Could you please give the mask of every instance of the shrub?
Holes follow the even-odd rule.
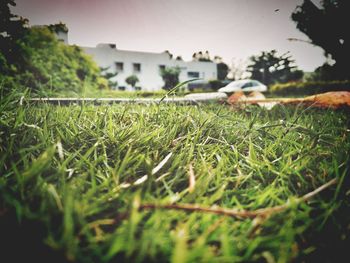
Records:
[[[164,82],[164,84],[163,89],[168,90],[169,90],[174,87],[179,83],[179,75],[181,71],[179,67],[175,67],[173,68],[166,68],[161,70],[160,73],[161,76]]]
[[[217,90],[225,85],[222,81],[218,80],[210,80],[209,83],[210,88],[214,91],[218,91]]]
[[[132,86],[133,89],[136,89],[135,86],[138,81],[139,83],[139,80],[137,76],[135,75],[131,75],[129,76],[125,79],[125,81],[126,83]]]
[[[332,91],[350,91],[350,81],[336,81],[324,82],[320,81],[318,82],[293,82],[282,84],[275,84],[270,87],[270,93],[277,95],[298,95],[296,96],[312,95]]]

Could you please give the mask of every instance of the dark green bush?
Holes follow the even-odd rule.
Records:
[[[173,67],[175,68],[166,68],[161,70],[160,73],[161,76],[164,82],[164,84],[163,89],[168,90],[169,90],[174,87],[179,83],[179,75],[181,71],[182,70],[178,67]]]
[[[284,96],[286,95],[299,96],[312,95],[332,91],[350,91],[350,81],[334,81],[326,82],[320,81],[318,82],[293,82],[282,84],[275,84],[270,87],[270,93],[276,95],[280,95]]]
[[[225,85],[222,81],[218,80],[210,80],[209,83],[210,87],[213,91],[217,91],[217,90]]]

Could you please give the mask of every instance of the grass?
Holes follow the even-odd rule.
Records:
[[[79,92],[71,91],[52,91],[44,86],[41,90],[37,90],[35,94],[30,94],[34,97],[58,97],[64,98],[68,97],[77,98],[128,98],[151,97],[160,98],[166,94],[166,90],[154,91],[142,91],[144,90],[136,91],[131,91],[109,90],[106,89],[102,90],[94,90],[87,85],[82,87]]]
[[[33,97],[43,97],[68,98],[66,97],[75,98],[162,98],[165,96],[172,95],[183,96],[192,92],[187,91],[183,86],[189,82],[196,80],[197,79],[193,79],[180,83],[170,90],[169,91],[165,90],[148,91],[144,90],[132,91],[126,91],[106,89],[98,90],[93,89],[87,85],[83,85],[79,91],[79,92],[63,90],[65,91],[53,91],[47,87],[43,87],[37,90],[30,95]]]
[[[0,110],[0,218],[2,258],[8,255],[13,263],[23,254],[38,261],[118,262],[321,262],[334,260],[346,252],[350,236],[349,161],[350,139],[348,112],[294,107],[276,107],[270,111],[254,107],[238,110],[215,104],[199,106],[149,105],[80,106],[18,105],[19,93],[1,97]],[[141,209],[144,204],[166,205],[173,204],[194,204],[207,207],[214,206],[253,211],[259,209],[288,204],[287,208],[279,213],[253,218],[238,218],[204,212],[190,212],[167,209]],[[331,186],[307,202],[296,203],[297,198],[308,193],[336,177],[337,185]]]

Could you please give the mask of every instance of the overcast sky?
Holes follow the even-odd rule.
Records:
[[[66,23],[69,29],[69,43],[85,46],[93,46],[102,42],[115,43],[119,49],[155,52],[162,52],[167,49],[176,56],[180,55],[186,60],[190,60],[194,52],[208,50],[211,56],[220,55],[228,65],[234,60],[245,59],[260,52],[275,49],[281,54],[290,51],[298,66],[305,71],[311,71],[325,62],[323,51],[319,48],[303,42],[288,41],[287,38],[295,38],[307,40],[307,36],[298,31],[290,16],[301,0],[16,0],[17,5],[12,11],[29,19],[31,25],[56,23],[60,21]]]

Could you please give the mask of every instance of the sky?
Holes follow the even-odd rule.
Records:
[[[39,25],[56,23],[60,21],[66,23],[69,29],[69,44],[94,47],[99,43],[115,43],[118,49],[152,52],[161,52],[168,50],[175,56],[181,55],[185,60],[191,60],[193,52],[208,50],[211,56],[221,56],[227,64],[237,64],[241,61],[246,61],[250,56],[258,54],[262,51],[269,51],[275,48],[281,55],[289,50],[299,69],[306,71],[312,71],[326,61],[321,48],[301,41],[289,41],[288,38],[295,38],[303,40],[309,40],[307,36],[300,32],[290,17],[296,7],[303,0],[16,0],[17,6],[12,9],[14,13],[28,18],[31,25]]]

